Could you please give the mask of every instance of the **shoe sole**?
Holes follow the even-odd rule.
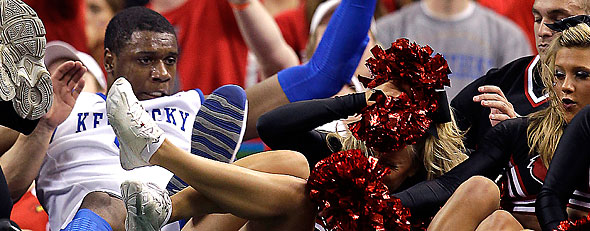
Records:
[[[140,194],[143,190],[143,186],[141,183],[133,181],[126,181],[122,183],[121,188],[122,195],[127,209],[127,216],[125,222],[125,227],[127,231],[133,230],[150,231],[156,231],[150,225],[146,225],[144,221],[137,215],[143,213],[143,198]],[[135,211],[131,210],[128,202],[130,193],[133,194],[139,194],[135,196],[135,201],[130,202],[133,204],[132,208],[135,208]]]
[[[133,230],[148,231],[153,231],[157,230],[153,228],[150,220],[146,220],[147,217],[138,216],[138,214],[144,214],[145,203],[141,194],[144,190],[144,186],[141,182],[135,181],[126,181],[121,184],[121,191],[123,199],[127,209],[127,216],[125,222],[125,227],[127,231]],[[129,195],[135,195],[135,201],[131,201],[129,204]],[[168,213],[165,221],[169,220],[171,213]],[[135,211],[129,209],[130,207],[135,209]],[[131,203],[134,206],[130,206]],[[167,201],[170,203],[172,201]]]
[[[0,0],[0,61],[3,63],[0,66],[0,98],[5,101],[12,100],[14,109],[20,117],[33,120],[41,117],[51,108],[53,90],[50,75],[42,61],[44,55],[46,42],[45,37],[46,32],[43,24],[33,9],[21,1],[15,0]]]
[[[248,102],[246,98],[242,110],[241,102],[233,102],[230,97],[223,94],[219,94],[214,91],[205,101],[197,114],[193,127],[193,131],[191,139],[191,153],[211,159],[214,159],[222,162],[231,163],[234,161],[244,136],[246,126],[248,109]]]
[[[247,98],[242,106],[240,102],[233,102],[230,97],[216,91],[208,96],[198,112],[194,122],[191,140],[191,153],[203,157],[227,163],[232,163],[235,159],[242,142],[246,127],[248,111],[248,103]],[[166,188],[170,195],[174,195],[189,185],[174,174]],[[246,96],[240,87],[240,92],[245,99]],[[225,134],[232,133],[231,137]],[[234,86],[224,86],[228,88]]]

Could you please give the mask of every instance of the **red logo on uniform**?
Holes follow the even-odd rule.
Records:
[[[541,184],[543,184],[545,178],[547,173],[547,169],[543,163],[539,155],[536,156],[530,159],[530,163],[527,167],[533,179],[534,179]]]

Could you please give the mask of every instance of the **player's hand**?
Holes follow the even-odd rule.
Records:
[[[507,119],[516,118],[517,114],[514,109],[512,104],[508,101],[500,88],[496,86],[488,85],[478,87],[478,91],[481,93],[473,98],[473,101],[481,104],[482,106],[490,108],[491,111],[489,117],[492,126],[494,126],[500,122]]]
[[[61,64],[51,76],[54,92],[53,97],[54,97],[52,105],[49,111],[40,119],[38,126],[42,126],[52,131],[68,117],[73,108],[76,101],[84,86],[84,80],[82,77],[87,70],[80,61],[68,61]]]

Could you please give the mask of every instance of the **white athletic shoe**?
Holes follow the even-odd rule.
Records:
[[[12,101],[15,112],[21,117],[32,120],[37,119],[44,115],[50,108],[53,98],[53,90],[50,75],[46,68],[42,59],[45,52],[45,29],[41,21],[34,10],[20,0],[0,0],[0,63],[0,99],[7,101]]]
[[[136,181],[126,181],[121,184],[121,191],[127,210],[127,216],[125,222],[125,227],[127,231],[153,231],[160,230],[168,221],[172,212],[172,204],[167,192],[159,188],[154,183],[143,183]]]
[[[127,170],[139,167],[150,165],[149,160],[155,152],[164,141],[163,132],[143,107],[134,94],[131,85],[125,78],[121,77],[114,82],[109,91],[106,102],[107,106],[107,114],[108,120],[119,141],[120,155],[120,159],[122,167]]]

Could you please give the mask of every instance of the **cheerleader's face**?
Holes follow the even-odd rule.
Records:
[[[416,171],[413,161],[413,152],[411,147],[407,146],[405,148],[399,151],[393,152],[394,151],[383,153],[379,159],[379,163],[390,168],[391,172],[386,176],[384,178],[384,183],[387,185],[390,192],[394,191],[409,177],[413,175]]]
[[[585,106],[590,104],[590,48],[576,48],[562,48],[557,52],[555,62],[555,78],[556,82],[555,89],[565,112],[566,121],[570,122],[573,117]]]

